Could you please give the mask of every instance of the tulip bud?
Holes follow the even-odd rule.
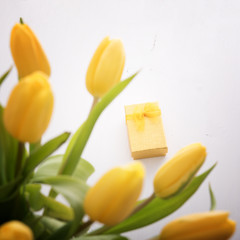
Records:
[[[47,76],[41,72],[35,72],[31,74],[20,80],[13,90],[9,98],[7,105],[5,109],[3,118],[5,127],[14,137],[20,141],[25,142],[36,142],[39,140],[46,129],[49,123],[53,109],[53,96],[50,85],[47,80]]]
[[[84,201],[84,209],[91,219],[91,220],[98,221],[105,224],[110,226],[116,224],[120,222],[128,216],[132,211],[141,192],[142,187],[143,183],[144,173],[144,168],[140,162],[136,162],[124,167],[118,167],[111,170],[104,175],[96,184],[96,185],[89,190]]]
[[[25,24],[16,24],[13,28],[11,34],[10,44],[12,55],[18,71],[19,77],[20,78],[24,77],[36,71],[41,71],[50,76],[50,68],[48,60],[38,40],[35,35],[29,27]]]
[[[0,226],[0,240],[33,240],[33,234],[30,228],[26,225],[21,222],[17,221],[10,221]]]
[[[199,143],[195,143],[187,146],[179,151],[173,158],[168,161],[160,168],[155,176],[154,181],[154,185],[155,193],[158,197],[163,198],[167,198],[181,191],[190,181],[194,176],[204,162],[206,155],[206,148]]]
[[[234,233],[236,225],[235,221],[228,219],[229,213],[226,211],[212,211],[210,212],[193,214],[181,217],[167,224],[163,229],[160,235],[159,239],[162,240],[187,240],[185,239],[192,240],[225,240],[229,239],[232,234]]]
[[[86,85],[89,92],[95,97],[101,97],[105,94],[116,84],[120,81],[124,66],[125,60],[125,54],[122,42],[117,39],[110,40],[109,37],[105,37],[95,52],[95,53],[91,61],[87,71],[86,80]]]

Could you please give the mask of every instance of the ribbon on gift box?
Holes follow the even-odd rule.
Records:
[[[136,124],[138,130],[144,130],[145,123],[144,119],[145,117],[149,118],[153,118],[157,117],[161,115],[161,112],[159,108],[156,104],[152,103],[146,103],[144,106],[140,105],[136,106],[133,111],[133,113],[131,114],[126,115],[126,120],[133,120]]]

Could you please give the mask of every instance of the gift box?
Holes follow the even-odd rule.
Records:
[[[166,142],[163,126],[161,114],[157,101],[153,103],[138,104],[125,106],[126,121],[128,133],[129,141],[131,152],[133,159],[149,158],[151,157],[164,156],[168,152],[168,148]]]

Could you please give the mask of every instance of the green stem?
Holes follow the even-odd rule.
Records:
[[[142,209],[152,201],[155,197],[155,193],[153,193],[153,194],[137,206],[130,215],[129,217],[130,217]],[[87,236],[95,235],[99,235],[103,233],[113,227],[111,226],[106,226],[106,225],[102,227],[86,235],[89,235]]]
[[[99,100],[99,98],[98,97],[94,97],[91,108],[90,109],[89,115],[91,113],[94,107],[97,103]]]
[[[79,227],[76,231],[73,236],[76,237],[82,233],[94,223],[95,222],[91,220],[87,220],[89,221],[85,222],[81,225]]]
[[[20,19],[20,23],[23,24],[24,24],[24,22],[21,16]]]
[[[6,160],[4,156],[5,155],[3,155],[0,160],[0,185],[5,183],[7,182],[6,173]],[[0,154],[2,154],[1,152]]]
[[[19,142],[18,144],[18,148],[17,159],[15,169],[15,177],[18,177],[21,171],[22,165],[22,161],[23,157],[24,149],[25,146],[23,142]]]
[[[30,143],[30,149],[29,147],[30,153],[30,154],[35,150],[41,146],[41,138],[38,142],[34,143]]]
[[[135,213],[139,211],[151,202],[155,197],[155,193],[153,193],[153,194],[137,206],[133,211],[130,216],[134,215]]]

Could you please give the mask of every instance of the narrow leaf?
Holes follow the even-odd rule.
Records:
[[[35,238],[33,239],[40,239],[39,237],[46,234],[46,230],[45,226],[41,223],[42,216],[35,215],[31,212],[29,211],[27,215],[25,215],[23,219],[20,220],[30,227],[33,232]],[[20,240],[19,237],[18,239]]]
[[[84,182],[76,178],[68,176],[56,176],[54,177],[48,177],[35,182],[38,183],[47,184],[49,185],[58,193],[63,195],[65,198],[70,204],[73,210],[74,214],[74,220],[65,225],[60,229],[53,233],[49,239],[58,239],[57,237],[61,236],[61,239],[68,239],[76,230],[84,215],[83,204],[83,203],[88,187]]]
[[[34,143],[30,143],[29,146],[30,154],[36,150],[37,148],[41,147],[41,140],[37,141],[39,142]]]
[[[212,171],[215,165],[208,170],[202,174],[194,178],[190,184],[178,195],[166,200],[161,199],[157,198],[157,197],[144,208],[135,214],[119,224],[111,228],[103,233],[120,233],[143,227],[153,223],[169,215],[175,211],[183,205],[197,190],[208,175]]]
[[[79,161],[85,146],[91,133],[96,122],[98,118],[103,111],[113,100],[117,95],[121,93],[124,89],[131,81],[137,74],[137,73],[127,79],[118,83],[118,84],[103,97],[100,102],[97,103],[89,115],[88,118],[85,123],[81,126],[75,139],[73,144],[65,156],[64,155],[63,163],[59,172],[59,174],[71,175],[74,171]]]
[[[88,181],[87,180],[92,174],[95,170],[93,166],[87,161],[85,159],[81,159],[76,168],[72,176],[80,179],[84,181]]]
[[[4,110],[2,106],[0,104],[0,185],[15,179],[15,167],[17,155],[18,147],[18,141],[11,136],[6,130],[3,121],[3,114]]]
[[[39,184],[27,184],[25,188],[25,195],[29,205],[34,211],[37,211],[42,209],[44,205],[41,192],[41,185]]]
[[[66,221],[72,220],[74,216],[72,209],[61,203],[52,198],[41,195],[43,202],[43,204],[46,209],[44,213],[45,216],[47,216],[58,219]]]
[[[209,185],[209,190],[211,202],[210,211],[211,211],[215,210],[216,206],[216,199],[213,192],[210,183]]]
[[[38,211],[45,207],[44,215],[51,217],[52,217],[63,220],[72,220],[73,218],[73,213],[72,209],[59,202],[52,198],[44,196],[41,192],[41,185],[39,184],[27,184],[25,188],[25,195],[29,205],[34,211]]]
[[[1,76],[0,77],[0,86],[9,74],[11,71],[13,67],[12,66]]]
[[[51,233],[62,227],[65,223],[61,221],[55,219],[47,216],[43,216],[40,220],[43,225],[44,225],[46,229],[49,229],[47,230],[51,232]]]
[[[62,134],[49,141],[42,146],[33,151],[31,155],[27,158],[24,169],[24,175],[26,175],[33,171],[38,165],[50,155],[64,143],[68,138],[70,134],[66,132]]]
[[[65,224],[60,228],[55,231],[47,238],[41,239],[44,240],[54,240],[58,239],[65,240],[69,240],[70,235],[69,233],[71,232],[72,222],[67,222],[69,223]],[[71,234],[72,236],[72,233]]]
[[[60,168],[63,156],[64,155],[55,155],[57,156],[52,156],[46,159],[38,168],[33,177],[33,180],[37,180],[43,178],[57,176],[59,168]],[[90,163],[83,159],[81,159],[81,160],[78,164],[74,173],[73,176],[80,179],[81,180],[86,181],[90,175],[94,172],[94,168]]]
[[[20,178],[16,178],[16,179],[9,182],[1,186],[0,187],[0,202],[2,202],[6,200],[6,198],[9,198],[13,193],[14,195],[15,189],[16,191],[16,186],[18,186],[21,180]]]

